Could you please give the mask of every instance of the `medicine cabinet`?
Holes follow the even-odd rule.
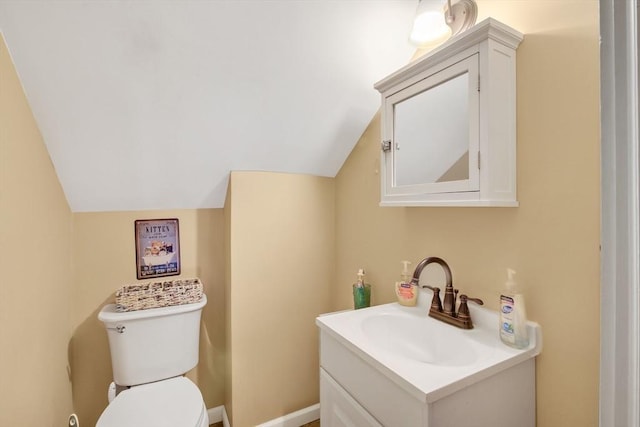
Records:
[[[521,33],[493,19],[489,18],[452,39],[377,83],[374,87],[382,94],[381,206],[518,206],[516,195],[516,50],[523,37]]]

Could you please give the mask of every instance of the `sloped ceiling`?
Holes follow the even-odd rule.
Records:
[[[380,104],[374,83],[408,62],[414,50],[406,41],[417,2],[413,0],[74,0],[0,0],[0,26],[72,211],[94,211],[212,208],[223,207],[230,170],[261,170],[335,176]]]

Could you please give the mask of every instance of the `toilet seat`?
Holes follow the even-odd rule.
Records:
[[[106,408],[97,422],[96,427],[204,427],[208,426],[207,412],[200,392],[196,385],[185,377],[178,377],[170,379],[133,387],[120,393]]]

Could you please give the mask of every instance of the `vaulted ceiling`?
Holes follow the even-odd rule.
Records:
[[[417,2],[411,0],[0,0],[0,27],[72,211],[76,212],[223,207],[230,170],[259,170],[335,176],[379,106],[379,96],[372,84],[409,62],[414,50],[406,41]]]

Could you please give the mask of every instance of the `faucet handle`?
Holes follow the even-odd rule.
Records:
[[[479,305],[484,305],[484,303],[481,299],[477,298],[471,298],[464,294],[463,293],[460,297],[461,302],[471,301]]]
[[[434,311],[442,312],[442,307],[441,300],[439,295],[440,289],[439,287],[434,287],[427,285],[422,285],[422,288],[426,288],[431,290],[433,291],[433,295],[431,305],[431,310],[436,310]]]
[[[460,297],[460,304],[458,310],[457,317],[461,320],[468,323],[472,328],[472,324],[467,302],[467,301],[471,301],[479,305],[483,305],[484,304],[482,300],[477,298],[470,298],[466,295],[462,294]]]

